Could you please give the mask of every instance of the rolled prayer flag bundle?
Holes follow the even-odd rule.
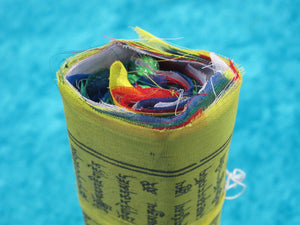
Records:
[[[116,225],[123,224],[153,225],[158,224],[166,225],[171,224],[205,225],[219,224],[221,211],[225,194],[225,172],[230,142],[233,132],[238,102],[239,91],[242,81],[241,72],[231,60],[211,52],[181,49],[170,45],[141,29],[135,28],[140,37],[140,41],[114,40],[102,47],[87,50],[68,58],[57,74],[59,87],[63,101],[70,143],[77,182],[79,200],[82,208],[86,224]]]

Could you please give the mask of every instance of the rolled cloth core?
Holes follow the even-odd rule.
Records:
[[[68,58],[57,73],[59,88],[62,96],[70,144],[76,176],[79,199],[86,224],[116,225],[125,224],[152,225],[156,224],[167,225],[172,224],[205,225],[219,224],[225,193],[224,187],[228,151],[234,127],[238,103],[239,90],[242,82],[241,72],[232,61],[211,52],[179,49],[168,44],[141,29],[135,28],[140,36],[140,41],[114,40],[102,47],[91,49]]]

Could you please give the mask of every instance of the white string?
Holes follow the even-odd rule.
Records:
[[[217,96],[215,91],[213,81],[211,76],[211,85],[213,92],[215,96],[215,101],[217,97]]]
[[[179,92],[179,96],[178,97],[176,106],[175,111],[175,116],[177,116],[177,112],[178,106],[182,97],[183,97],[184,90],[182,89],[180,89]]]
[[[239,169],[234,169],[232,173],[227,170],[226,171],[227,179],[225,185],[225,191],[227,191],[233,188],[237,188],[235,187],[240,186],[242,187],[242,190],[237,194],[233,196],[226,196],[225,199],[230,200],[236,199],[237,198],[243,194],[246,188],[246,185],[243,183],[242,183],[246,176],[246,174],[243,170]]]

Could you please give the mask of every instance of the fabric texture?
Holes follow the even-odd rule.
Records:
[[[140,29],[136,28],[140,36],[140,41],[113,40],[105,46],[85,51],[67,59],[57,74],[59,87],[63,101],[71,149],[77,181],[78,193],[86,224],[116,225],[121,224],[175,224],[208,225],[219,224],[225,193],[225,174],[229,147],[234,128],[239,92],[242,81],[241,72],[231,60],[206,51],[187,50],[176,48]]]

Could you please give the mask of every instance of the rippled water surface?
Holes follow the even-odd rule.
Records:
[[[135,39],[136,35],[130,27],[138,26],[162,38],[179,38],[170,42],[193,49],[202,49],[212,51],[231,58],[245,69],[244,83],[241,90],[239,108],[228,163],[228,169],[241,168],[247,173],[246,181],[247,187],[246,192],[237,199],[225,202],[222,217],[222,225],[248,225],[258,224],[295,225],[300,224],[300,174],[300,99],[300,0],[246,1],[177,1],[173,0],[151,1],[81,1],[77,0],[67,1],[0,0],[0,110],[0,224],[83,225],[83,220],[77,196],[73,166],[67,136],[63,107],[55,79],[55,73],[64,59],[73,52],[99,46],[109,41],[105,36],[116,38]]]

